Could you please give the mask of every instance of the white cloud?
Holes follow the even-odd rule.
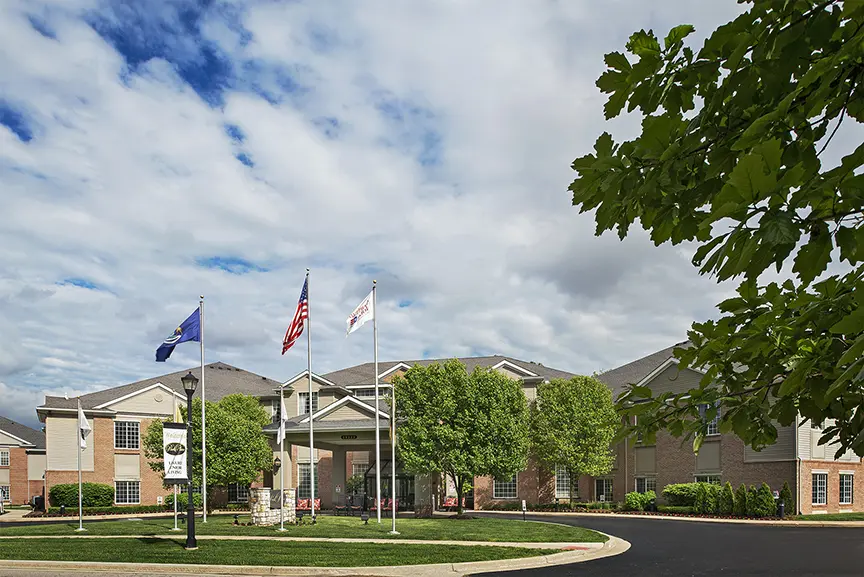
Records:
[[[89,24],[106,4],[5,2],[0,9],[0,66],[5,98],[29,120],[35,135],[27,144],[0,125],[0,264],[0,376],[9,395],[1,412],[34,423],[33,408],[45,390],[83,390],[122,383],[195,364],[197,349],[181,345],[167,365],[153,364],[155,346],[206,296],[208,355],[275,378],[285,378],[306,367],[301,349],[279,356],[279,343],[295,307],[305,267],[312,266],[313,363],[321,372],[371,360],[371,333],[344,338],[344,318],[369,289],[371,278],[380,280],[381,358],[504,353],[583,373],[616,365],[683,339],[692,318],[705,318],[727,290],[697,276],[686,249],[655,247],[639,232],[625,242],[593,236],[594,220],[569,206],[570,161],[587,151],[603,129],[602,98],[593,84],[603,68],[602,53],[621,49],[632,31],[652,27],[660,33],[682,21],[696,24],[702,37],[740,9],[732,0],[708,3],[587,2],[257,3],[236,7],[226,19],[222,3],[200,22],[201,40],[231,57],[238,80],[224,92],[222,105],[210,106],[183,80],[190,71],[157,56],[131,72],[116,49]],[[239,275],[196,265],[196,258],[238,257],[270,271]],[[207,65],[192,38],[179,38],[185,65]],[[58,38],[43,37],[28,24],[26,12],[43,14]],[[175,14],[171,2],[154,4],[147,18]],[[633,133],[634,118],[610,123],[618,135]],[[231,140],[224,124],[236,124],[246,136],[242,143]],[[93,283],[95,290],[62,283],[71,278]],[[251,169],[234,158],[243,152],[255,164]],[[122,22],[117,12],[105,22]]]

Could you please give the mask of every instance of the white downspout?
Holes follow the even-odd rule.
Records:
[[[799,440],[800,417],[796,416],[795,438],[796,472],[796,509],[798,514],[801,514],[801,502],[800,498],[801,494],[801,464]]]

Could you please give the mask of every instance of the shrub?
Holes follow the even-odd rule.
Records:
[[[759,489],[754,489],[753,502],[753,515],[757,517],[772,517],[776,515],[776,502],[773,496],[773,492],[768,484],[763,482]]]
[[[731,483],[727,481],[720,491],[719,506],[719,514],[726,515],[732,515],[735,511],[735,495]]]
[[[752,517],[756,516],[757,493],[757,489],[751,485],[747,491],[746,511],[746,515]]]
[[[704,514],[708,512],[708,494],[705,484],[699,483],[696,490],[696,496],[694,504],[694,510],[700,514]]]
[[[706,500],[705,513],[710,514],[719,514],[720,485],[715,484],[711,484],[706,484]]]
[[[664,498],[669,505],[676,506],[694,506],[696,499],[696,493],[698,489],[699,483],[683,483],[679,484],[671,484],[664,487],[662,492]]]
[[[648,491],[644,493],[632,492],[626,494],[624,504],[623,503],[624,510],[631,511],[643,511],[647,509],[652,500],[656,500],[656,494],[652,491]]]
[[[114,505],[114,487],[106,484],[92,483],[82,483],[82,507],[110,507]],[[72,483],[70,484],[60,484],[52,486],[49,492],[50,504],[57,507],[64,506],[68,507],[78,507],[78,483]]]
[[[166,512],[165,506],[161,505],[136,505],[124,506],[95,507],[85,507],[83,510],[84,515],[103,515],[120,514],[124,515],[146,513],[159,513]],[[77,506],[75,507],[66,509],[64,514],[61,516],[59,507],[49,507],[47,511],[44,515],[40,512],[29,513],[27,516],[38,517],[44,516],[51,517],[77,517],[78,511]]]
[[[734,514],[742,517],[747,515],[748,492],[746,486],[742,483],[735,493],[734,510]]]
[[[780,500],[784,503],[785,509],[785,514],[790,515],[796,514],[794,498],[788,483],[788,481],[784,483],[779,495]]]
[[[177,498],[178,510],[186,510],[188,503],[188,495],[185,493],[178,493]],[[195,509],[201,509],[203,504],[202,496],[198,493],[193,493],[193,505]],[[172,509],[174,504],[174,494],[172,493],[165,498],[165,506]],[[247,508],[245,505],[243,509]]]
[[[693,508],[688,506],[676,506],[658,505],[658,511],[662,513],[685,514],[690,514],[694,513]]]

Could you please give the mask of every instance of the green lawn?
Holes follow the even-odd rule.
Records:
[[[388,518],[379,525],[372,517],[367,526],[357,517],[320,516],[316,525],[287,525],[285,533],[277,533],[275,527],[234,526],[232,515],[211,515],[206,524],[196,518],[196,533],[200,535],[243,535],[348,538],[386,538],[510,542],[606,542],[606,536],[587,529],[548,523],[491,518],[461,519],[442,518],[422,519],[407,518],[397,520],[398,537],[390,535],[391,522]],[[84,521],[90,535],[169,535],[173,524],[173,518],[163,519],[145,518],[140,520],[100,521]],[[20,536],[25,535],[73,535],[78,526],[77,519],[64,523],[0,528],[0,535]],[[250,521],[248,514],[239,517],[241,523]]]
[[[818,521],[864,521],[864,513],[857,512],[859,513],[846,513],[824,514],[801,515],[790,517],[795,520]]]
[[[109,540],[79,538],[73,539],[19,539],[0,540],[0,559],[77,561],[86,562],[173,563],[233,565],[294,566],[346,567],[466,562],[517,558],[550,554],[558,550],[479,546],[468,546],[352,543],[329,543],[257,541],[203,540],[198,542],[199,550],[187,551],[183,548],[184,538],[172,539],[143,538],[139,539],[121,538]]]

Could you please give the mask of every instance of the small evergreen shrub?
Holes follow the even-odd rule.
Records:
[[[106,484],[92,483],[82,483],[82,507],[112,507],[114,504],[114,487]],[[69,484],[60,484],[52,486],[49,492],[50,505],[57,507],[63,506],[70,507],[78,507],[78,483],[71,483]]]
[[[719,514],[724,515],[732,515],[735,511],[735,494],[733,489],[731,483],[727,481],[720,491],[719,506]]]
[[[751,485],[747,491],[746,511],[746,515],[750,517],[756,517],[757,495],[757,489]]]
[[[761,486],[755,490],[753,501],[753,515],[757,517],[772,517],[776,515],[776,502],[773,496],[773,492],[768,484],[763,482]]]
[[[780,492],[779,496],[780,500],[784,503],[786,515],[792,515],[796,514],[795,504],[793,495],[787,480],[784,484]]]
[[[712,483],[713,484],[706,484],[706,500],[705,513],[710,514],[718,514],[719,510],[720,486]]]
[[[696,496],[694,506],[695,511],[700,514],[704,514],[708,512],[708,491],[704,484],[699,483],[696,490]]]
[[[742,483],[735,493],[734,508],[734,514],[742,517],[747,515],[747,510],[748,492],[746,486]]]

